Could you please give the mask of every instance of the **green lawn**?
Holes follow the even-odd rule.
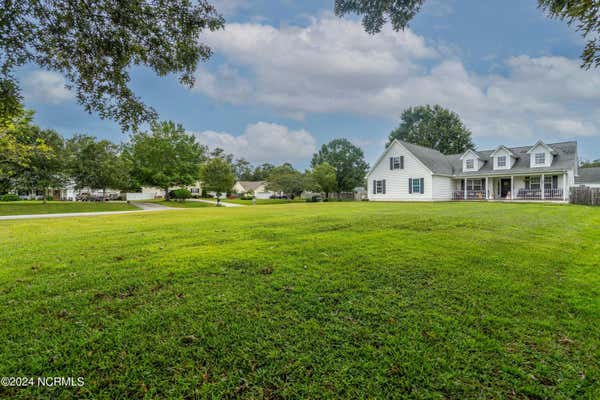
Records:
[[[0,222],[0,376],[83,376],[86,384],[78,388],[0,388],[0,398],[276,398],[555,399],[600,399],[600,208],[556,205],[459,203],[415,204],[358,202],[280,205],[276,207],[215,208],[83,218]]]
[[[189,200],[184,202],[172,201],[166,201],[162,200],[164,201],[152,201],[155,203],[163,205],[168,207],[179,208],[198,208],[211,207],[215,207],[215,205],[207,203],[190,201]]]
[[[293,200],[277,199],[256,199],[256,205],[265,205],[282,204],[303,203],[307,202],[305,200],[300,198],[297,198]],[[240,204],[249,205],[253,205],[252,200],[231,199],[223,200],[223,202]]]
[[[140,210],[136,207],[127,203],[89,202],[49,201],[45,204],[41,201],[18,201],[14,202],[0,202],[0,216],[9,215],[42,214],[69,213],[86,212],[115,211]]]

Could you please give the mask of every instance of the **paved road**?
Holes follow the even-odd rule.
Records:
[[[0,216],[0,221],[5,220],[35,219],[48,218],[58,218],[79,217],[126,214],[145,212],[171,210],[182,210],[182,208],[174,208],[152,203],[130,203],[141,209],[140,210],[122,211],[85,212],[73,213],[38,214]]]
[[[246,207],[246,205],[231,203],[222,202],[221,200],[220,204],[225,207]],[[193,201],[211,204],[215,205],[217,204],[216,201],[207,200],[195,199],[189,199],[186,201]]]

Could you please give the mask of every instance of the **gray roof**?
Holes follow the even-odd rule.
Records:
[[[517,156],[516,162],[511,169],[505,170],[494,170],[492,161],[490,156],[495,150],[489,150],[475,151],[484,164],[478,171],[464,172],[461,158],[462,154],[445,155],[436,150],[426,147],[409,143],[404,141],[398,140],[406,148],[435,174],[461,177],[487,175],[502,175],[518,173],[548,172],[552,172],[571,169],[575,167],[577,160],[577,142],[574,141],[546,144],[556,152],[550,167],[542,167],[530,168],[530,154],[527,153],[533,146],[511,147],[506,147]]]
[[[575,179],[575,184],[596,183],[600,183],[600,167],[593,167],[589,168],[578,168],[578,175]]]

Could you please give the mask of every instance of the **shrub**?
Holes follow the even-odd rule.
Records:
[[[251,195],[244,195],[239,198],[242,200],[252,200],[254,197]]]
[[[5,194],[1,196],[0,197],[0,201],[7,201],[5,202],[12,201],[19,201],[20,199],[18,195],[14,194]]]
[[[185,201],[185,199],[187,199],[191,197],[191,193],[189,190],[185,189],[177,189],[173,191],[172,190],[173,197],[179,201]]]

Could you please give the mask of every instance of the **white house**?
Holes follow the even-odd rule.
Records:
[[[126,193],[126,199],[129,201],[135,201],[150,200],[164,197],[165,193],[164,189],[155,187],[142,187],[140,192],[132,192]],[[202,193],[202,181],[198,181],[191,185],[187,186],[177,187],[173,187],[169,188],[169,191],[182,188],[189,190],[192,196],[200,196]]]
[[[267,189],[268,181],[237,181],[234,185],[232,191],[237,194],[244,195],[248,194],[252,195],[257,199],[267,199],[276,194],[276,193]]]
[[[502,145],[492,150],[469,150],[462,154],[445,155],[436,150],[395,139],[381,155],[367,175],[369,200],[378,201],[437,201],[460,200],[543,200],[568,201],[569,188],[576,185],[576,179],[579,180],[577,145],[575,141],[547,144],[540,140],[532,146],[510,148]],[[580,184],[600,184],[600,173],[594,174],[590,173],[587,181]]]

